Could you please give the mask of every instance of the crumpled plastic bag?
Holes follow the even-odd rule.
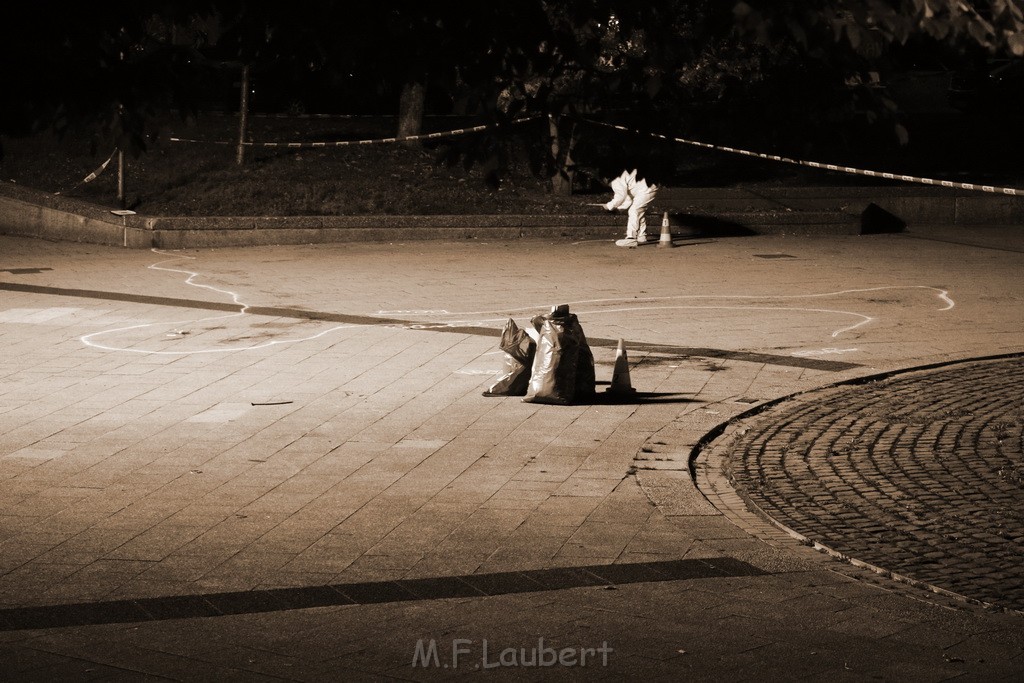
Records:
[[[522,329],[510,317],[503,330],[499,347],[505,353],[503,369],[483,395],[488,396],[526,396],[536,349],[536,344],[526,331]]]
[[[539,335],[528,388],[523,402],[565,405],[592,398],[596,392],[595,368],[593,355],[576,315],[570,313],[567,304],[554,308],[550,314],[535,317],[531,322]]]

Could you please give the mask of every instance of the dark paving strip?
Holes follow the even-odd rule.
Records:
[[[262,613],[331,606],[378,604],[451,598],[484,597],[584,587],[623,585],[637,583],[766,575],[764,571],[737,559],[723,557],[712,559],[690,559],[630,564],[585,566],[487,574],[246,591],[18,608],[0,610],[0,631],[41,629]]]
[[[927,241],[931,241],[970,247],[974,248],[1001,251],[1013,253],[1024,253],[1024,250],[1013,248],[988,245],[951,239],[947,239],[911,234],[904,234],[900,236],[910,239],[914,239]]]
[[[854,363],[741,351],[736,351],[699,347],[686,347],[624,340],[627,351],[639,351],[662,354],[677,358],[696,357],[713,358],[801,368],[837,372],[863,367]],[[458,333],[479,336],[501,337],[501,329],[469,326],[449,326],[443,323],[426,323],[404,322],[404,326],[420,330]],[[619,340],[586,336],[588,345],[592,347],[617,349]],[[286,316],[280,310],[276,313],[259,313],[263,315]],[[256,308],[251,308],[248,312],[256,312]]]
[[[232,303],[219,303],[185,299],[139,295],[125,293],[94,290],[61,288],[13,283],[0,283],[0,290],[48,295],[118,301],[127,302],[220,311],[238,311],[240,307]]]
[[[635,349],[648,352],[733,360],[779,366],[785,366],[833,372],[838,372],[863,367],[861,364],[847,362],[835,361],[743,351],[734,351],[710,348],[694,347],[683,347],[643,343],[627,342],[628,349]],[[591,340],[587,341],[593,345],[617,347],[617,340]]]
[[[423,331],[442,332],[499,338],[502,329],[472,326],[452,326],[442,323],[427,323],[391,318],[322,312],[291,308],[251,306],[245,311],[253,315],[322,321],[342,324],[394,326]],[[862,367],[853,363],[759,353],[706,348],[699,348],[626,341],[627,349],[671,355],[679,358],[698,356],[836,372]],[[71,289],[0,282],[0,291],[9,291],[69,297],[75,297],[216,311],[240,311],[240,307],[232,303],[217,302],[81,289]],[[618,339],[588,338],[590,346],[605,348],[617,348]]]

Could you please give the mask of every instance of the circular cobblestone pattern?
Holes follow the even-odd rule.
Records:
[[[746,423],[729,454],[730,475],[739,492],[780,523],[814,541],[859,560],[960,595],[1010,609],[1024,610],[1024,469],[1022,417],[1024,402],[1024,358],[958,363],[938,369],[903,374],[880,381],[813,392],[783,402]]]

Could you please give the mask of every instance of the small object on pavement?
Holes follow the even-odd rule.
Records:
[[[536,349],[536,344],[527,330],[523,330],[510,318],[505,325],[499,346],[504,353],[505,364],[501,373],[483,394],[485,396],[522,396],[526,394],[530,379],[530,374]]]
[[[660,238],[658,244],[658,248],[670,248],[675,246],[672,240],[671,230],[670,228],[668,212],[666,211],[663,216]]]
[[[636,390],[632,387],[629,368],[628,358],[623,339],[619,338],[611,383],[606,392],[612,394],[632,394]]]
[[[595,394],[595,369],[593,355],[576,315],[571,313],[568,305],[564,304],[553,308],[550,314],[533,318],[531,322],[539,334],[539,340],[534,358],[528,390],[523,402],[563,405],[570,405],[580,399],[592,398]]]

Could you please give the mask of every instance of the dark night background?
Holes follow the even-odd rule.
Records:
[[[150,149],[160,117],[197,118],[214,111],[238,113],[242,80],[249,82],[249,112],[297,114],[378,114],[395,116],[397,135],[418,134],[424,116],[459,114],[474,122],[501,123],[527,115],[552,116],[551,137],[534,150],[533,170],[563,194],[582,182],[575,169],[592,168],[595,175],[615,174],[638,141],[598,133],[579,122],[589,118],[721,144],[785,155],[943,178],[1013,183],[1022,147],[1020,113],[1024,100],[1023,19],[1019,0],[958,3],[893,0],[882,2],[731,2],[659,0],[643,3],[585,0],[557,3],[538,0],[490,4],[390,2],[253,3],[230,1],[72,5],[36,3],[12,13],[2,28],[3,73],[0,142],[49,131],[106,140],[139,158]],[[487,164],[497,151],[484,137],[446,152],[469,164]],[[643,151],[650,175],[671,174],[673,150],[662,147]]]

